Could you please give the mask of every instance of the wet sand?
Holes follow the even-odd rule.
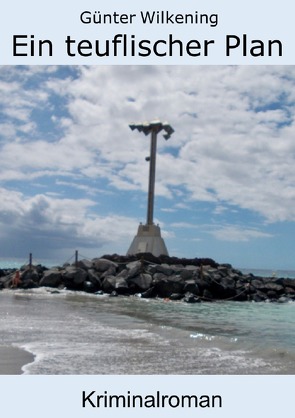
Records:
[[[24,350],[15,347],[9,346],[0,346],[0,375],[18,375],[23,373],[22,367],[27,364],[33,362],[34,356],[30,353]]]

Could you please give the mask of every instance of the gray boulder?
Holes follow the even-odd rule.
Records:
[[[103,291],[107,293],[111,293],[115,291],[119,294],[125,294],[129,292],[128,284],[124,278],[112,276],[106,276],[102,283],[102,287]]]
[[[232,279],[228,277],[220,277],[218,281],[216,280],[212,280],[212,282],[210,290],[213,294],[215,299],[227,299],[234,298],[236,295],[236,285],[235,280]]]
[[[166,276],[171,276],[174,272],[173,268],[170,266],[166,264],[156,265],[156,270],[158,273],[162,273]]]
[[[130,279],[139,275],[143,270],[143,265],[141,261],[135,261],[127,264],[126,267],[128,271],[127,279]]]
[[[57,287],[60,285],[62,277],[62,275],[60,271],[56,269],[50,269],[46,271],[45,271],[39,283],[40,286],[53,287]]]
[[[188,265],[180,272],[180,276],[185,280],[187,280],[197,276],[199,269],[199,268],[195,266]]]
[[[265,284],[265,288],[267,291],[271,291],[275,292],[279,295],[283,293],[284,293],[284,288],[281,284],[277,284],[273,282],[268,282],[266,283]]]
[[[101,279],[99,273],[95,271],[97,270],[91,269],[89,269],[88,272],[88,277],[89,281],[91,281],[94,285],[101,286]]]
[[[294,298],[295,296],[295,289],[290,287],[286,287],[285,290],[285,292],[289,297]]]
[[[116,277],[120,277],[125,279],[127,278],[129,273],[128,269],[124,269],[120,271],[121,272],[117,274]]]
[[[153,280],[152,276],[146,273],[142,273],[132,278],[129,278],[128,276],[127,280],[126,280],[129,286],[132,291],[137,292],[143,292],[147,290],[151,287]]]
[[[25,289],[37,288],[38,287],[38,283],[32,280],[32,279],[28,279],[20,283],[19,287]]]
[[[279,294],[275,291],[274,290],[270,290],[268,291],[267,292],[267,297],[272,300],[277,300],[279,298]]]
[[[190,280],[186,280],[185,282],[183,291],[186,293],[187,292],[189,292],[196,295],[201,295],[200,289],[195,281],[196,280],[191,279]]]
[[[75,266],[85,270],[91,269],[93,265],[93,262],[89,260],[85,259],[83,259],[78,261],[77,265],[75,265]]]
[[[118,268],[118,264],[110,260],[102,258],[97,258],[92,260],[92,265],[95,270],[102,273],[106,271],[112,267]]]
[[[194,280],[200,291],[201,292],[202,292],[206,289],[209,290],[211,285],[211,281],[212,280],[198,277],[194,279]]]
[[[24,271],[23,271],[21,275],[22,288],[26,281],[31,281],[37,284],[38,283],[39,283],[40,278],[38,272],[34,269],[28,269]]]
[[[70,266],[65,269],[65,270],[62,276],[62,280],[65,286],[70,289],[79,289],[83,288],[83,283],[88,279],[88,275],[86,271],[84,269],[73,267],[75,266]]]
[[[267,300],[268,298],[268,297],[265,293],[261,291],[257,291],[256,293],[252,295],[252,300],[256,302],[262,302]]]
[[[160,297],[168,297],[168,298],[174,293],[183,293],[184,283],[183,279],[179,276],[175,275],[167,277],[165,279],[155,280],[154,278],[154,285],[157,292]]]
[[[117,267],[114,265],[110,265],[110,266],[107,270],[102,273],[100,273],[100,277],[102,280],[106,277],[109,276],[116,275]]]
[[[168,278],[169,277],[165,275],[165,274],[161,272],[158,272],[154,274],[153,277],[153,278],[155,282],[160,282],[158,281],[164,280]]]
[[[284,278],[284,286],[290,288],[294,289],[295,291],[295,279],[286,278],[285,280]]]

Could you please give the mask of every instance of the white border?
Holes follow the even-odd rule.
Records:
[[[293,394],[294,388],[294,376],[288,376],[31,376],[26,375],[17,377],[6,376],[0,378],[1,390],[1,413],[7,417],[27,416],[33,418],[69,417],[74,418],[102,417],[139,418],[177,418],[184,415],[188,417],[249,418],[249,416],[274,418],[280,416],[287,418],[294,416]],[[146,395],[154,394],[157,390],[166,395],[206,395],[210,396],[218,394],[222,396],[222,408],[121,408],[95,408],[90,405],[84,408],[82,406],[83,391],[88,394],[95,390],[95,395],[102,394],[106,391],[110,394],[119,395],[127,393]]]
[[[270,0],[239,2],[235,0],[201,0],[197,1],[185,0],[181,2],[174,0],[151,0],[147,3],[130,0],[124,3],[120,0],[111,0],[102,3],[95,0],[61,2],[56,0],[46,3],[35,0],[11,0],[2,4],[0,16],[0,64],[67,65],[73,64],[84,65],[165,65],[220,65],[238,64],[242,65],[281,64],[291,65],[295,63],[293,23],[295,4],[289,0],[274,1]],[[114,36],[121,33],[129,36],[134,35],[136,40],[148,39],[153,43],[160,39],[167,40],[169,34],[185,43],[191,40],[199,40],[202,46],[200,57],[192,57],[186,54],[181,59],[176,51],[172,57],[157,57],[119,56],[99,57],[94,53],[89,57],[84,57],[75,52],[76,57],[68,57],[65,40],[68,35],[78,43],[82,40],[88,40],[94,45],[96,40],[100,40],[104,45],[105,40],[113,40]],[[194,13],[211,15],[218,14],[218,26],[212,27],[208,24],[157,24],[151,25],[143,24],[140,15],[140,11],[163,11],[178,14]],[[32,57],[30,48],[17,49],[29,55],[24,57],[13,55],[13,36],[26,35],[29,43],[33,34],[35,41],[50,40],[53,46],[53,56],[49,57],[46,52],[39,58],[37,51]],[[136,15],[131,24],[83,24],[79,18],[83,11],[107,13],[132,14]],[[247,39],[246,46],[247,55],[243,57],[243,49],[240,47],[232,51],[230,57],[225,56],[226,35],[236,35],[242,40],[245,34]],[[265,46],[265,57],[253,57],[250,52],[254,40],[261,40]],[[271,58],[268,54],[268,40],[280,40],[283,46],[283,54],[280,58],[274,48]],[[203,40],[215,40],[207,56],[203,56]]]

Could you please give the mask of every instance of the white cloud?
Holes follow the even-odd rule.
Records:
[[[171,227],[176,228],[181,228],[198,229],[199,227],[199,225],[187,222],[175,222],[171,224]]]
[[[176,209],[170,208],[161,208],[160,210],[163,212],[169,213],[173,213],[176,212]]]
[[[21,193],[2,189],[0,191],[1,206],[0,211],[0,219],[1,231],[0,238],[2,253],[5,253],[5,242],[12,237],[16,240],[20,248],[16,244],[15,251],[20,256],[26,253],[28,249],[45,255],[53,250],[61,251],[63,255],[65,250],[79,246],[83,248],[100,248],[115,245],[123,240],[130,240],[136,229],[136,222],[132,219],[114,214],[103,216],[92,210],[96,203],[88,199],[66,199],[50,195],[37,195],[31,198],[26,197]],[[42,248],[38,247],[42,241]],[[24,245],[20,245],[23,241]]]
[[[230,225],[225,225],[223,226],[219,226],[215,229],[209,231],[209,233],[219,240],[224,241],[241,242],[245,242],[249,241],[253,239],[262,238],[272,238],[274,235],[267,233],[252,228],[250,229],[246,227]]]

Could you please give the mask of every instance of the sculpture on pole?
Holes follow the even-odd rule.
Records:
[[[136,129],[140,132],[143,132],[146,136],[151,134],[150,154],[147,160],[149,163],[149,178],[147,212],[147,216],[146,225],[139,225],[138,232],[133,241],[127,253],[128,255],[141,253],[144,252],[149,252],[156,256],[163,255],[169,255],[163,239],[161,238],[160,227],[155,225],[153,221],[154,209],[155,182],[156,166],[157,134],[164,130],[165,132],[164,137],[167,141],[175,130],[171,127],[167,122],[163,123],[155,119],[155,121],[129,125],[132,130]]]

